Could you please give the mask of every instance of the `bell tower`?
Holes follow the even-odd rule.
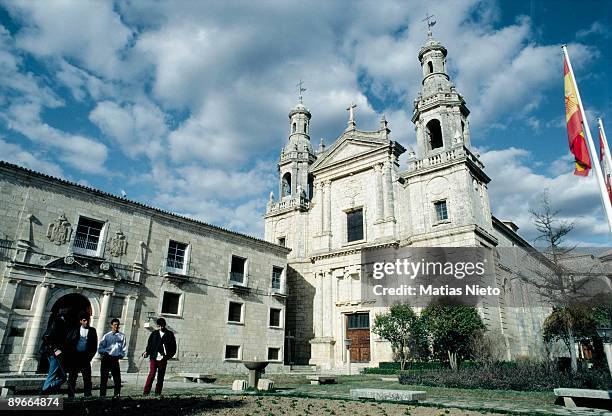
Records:
[[[414,108],[412,120],[416,127],[417,145],[417,157],[422,158],[444,151],[450,150],[453,146],[461,143],[470,148],[470,142],[469,125],[467,119],[469,111],[462,96],[458,93],[447,72],[446,63],[447,50],[441,43],[433,38],[430,27],[427,40],[420,50],[418,57],[421,64],[423,77],[421,90],[414,102]]]
[[[302,92],[305,91],[301,82],[298,84],[300,92],[299,103],[289,112],[290,126],[290,131],[288,141],[285,147],[282,149],[278,166],[279,170],[279,201],[290,198],[303,198],[310,200],[313,194],[313,184],[308,172],[310,166],[316,159],[310,140],[309,131],[311,115],[309,111],[303,104]]]

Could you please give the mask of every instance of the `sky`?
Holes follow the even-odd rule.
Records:
[[[488,191],[494,216],[517,223],[521,235],[530,242],[536,237],[529,210],[539,208],[542,192],[548,192],[560,220],[576,222],[568,242],[588,246],[610,246],[610,237],[594,177],[580,178],[573,175],[573,161],[568,149],[564,115],[562,44],[567,44],[593,136],[597,137],[596,117],[612,120],[612,99],[609,75],[612,59],[612,3],[604,0],[460,1],[180,1],[12,1],[0,1],[0,159],[112,193],[198,219],[259,237],[263,235],[263,216],[270,191],[278,192],[277,161],[289,134],[288,113],[298,101],[297,82],[305,82],[304,103],[312,113],[310,132],[315,149],[322,138],[329,147],[346,128],[348,103],[356,102],[355,119],[359,130],[377,130],[381,114],[388,120],[392,139],[409,148],[416,140],[410,117],[422,77],[417,54],[426,37],[425,15],[435,15],[434,37],[448,48],[447,65],[451,78],[470,109],[471,140],[492,179]],[[400,160],[400,169],[406,170],[405,157]],[[612,138],[612,121],[607,133]]]

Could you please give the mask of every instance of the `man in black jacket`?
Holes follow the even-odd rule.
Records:
[[[68,329],[68,324],[66,318],[67,309],[61,309],[51,316],[46,330],[43,336],[43,342],[40,349],[41,357],[49,360],[49,370],[48,375],[40,391],[41,394],[53,394],[58,392],[61,386],[66,379],[66,375],[63,367],[65,364],[65,353],[68,346],[66,341]]]
[[[141,356],[150,358],[150,370],[144,387],[143,394],[147,396],[150,392],[155,374],[157,371],[157,380],[155,390],[155,395],[160,395],[163,387],[163,383],[167,364],[167,360],[171,359],[176,354],[176,342],[174,334],[170,331],[166,329],[166,322],[164,318],[159,318],[156,323],[159,328],[150,334],[147,345],[146,350]]]
[[[72,357],[68,380],[69,386],[69,396],[73,398],[75,389],[78,372],[82,373],[84,388],[84,396],[91,396],[92,387],[91,374],[91,361],[97,351],[98,341],[96,329],[89,326],[89,322],[90,318],[88,312],[81,312],[79,316],[80,326],[69,332],[68,337],[68,343]]]

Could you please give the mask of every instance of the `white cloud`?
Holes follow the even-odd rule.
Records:
[[[168,132],[165,120],[165,114],[156,106],[149,102],[134,104],[126,104],[122,106],[110,101],[98,102],[96,107],[90,114],[89,119],[95,124],[108,136],[116,140],[126,154],[132,157],[145,154],[151,159],[155,159],[163,154],[164,142]]]
[[[521,228],[520,233],[529,240],[533,240],[536,235],[529,209],[539,209],[542,193],[548,191],[553,208],[560,211],[559,219],[577,223],[570,237],[578,241],[589,241],[595,238],[607,238],[609,234],[608,226],[604,218],[597,184],[593,175],[586,178],[574,176],[572,161],[565,156],[554,162],[554,170],[559,171],[561,165],[565,164],[564,172],[548,176],[534,172],[532,168],[533,158],[528,150],[511,147],[503,150],[492,150],[483,152],[481,157],[492,180],[489,186],[489,193],[493,214],[500,219],[513,221]]]
[[[79,1],[65,0],[44,1],[40,0],[33,0],[25,2],[6,1],[6,6],[11,14],[25,24],[17,34],[17,42],[20,47],[36,55],[52,57],[63,56],[75,59],[94,72],[108,76],[113,76],[120,72],[120,53],[130,40],[133,33],[121,22],[121,18],[113,9],[113,2],[84,0]]]
[[[22,149],[19,145],[5,141],[0,138],[0,159],[21,166],[40,172],[55,176],[62,177],[63,173],[62,168],[56,164],[50,161],[43,154],[35,154],[29,151]]]

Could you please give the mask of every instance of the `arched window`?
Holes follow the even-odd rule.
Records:
[[[443,141],[441,127],[439,120],[433,119],[427,123],[426,128],[427,133],[429,140],[430,149],[432,150],[443,147]]]
[[[306,133],[307,135],[308,131],[308,121],[306,120],[304,120],[304,133]]]
[[[295,122],[292,124],[292,133],[295,133],[297,128],[297,126]]]
[[[314,195],[313,196],[314,190],[314,178],[312,174],[308,174],[308,199],[312,199]]]
[[[427,64],[428,66],[428,74],[434,73],[433,72],[433,64],[430,60]]]
[[[461,121],[461,128],[462,136],[466,135],[465,134],[465,125],[464,121]]]
[[[291,195],[291,174],[288,172],[283,175],[282,179],[281,194],[281,198],[287,196]]]

